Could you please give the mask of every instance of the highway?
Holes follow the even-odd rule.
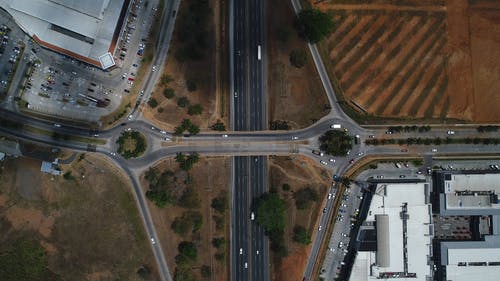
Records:
[[[232,16],[230,16],[230,35],[231,45],[230,50],[233,73],[232,82],[233,88],[232,95],[232,105],[231,126],[234,131],[250,131],[263,130],[266,125],[266,106],[263,88],[264,81],[263,76],[263,47],[257,47],[263,44],[263,1],[232,0],[230,5]],[[268,280],[269,276],[268,267],[268,241],[262,228],[250,219],[250,208],[253,200],[259,197],[266,191],[267,173],[267,157],[237,157],[233,158],[232,181],[233,207],[231,211],[231,280]],[[234,135],[229,137],[234,140]]]

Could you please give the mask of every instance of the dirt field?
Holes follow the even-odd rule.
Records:
[[[228,274],[229,270],[227,261],[229,260],[229,210],[226,211],[224,216],[225,226],[223,230],[217,230],[214,221],[212,217],[217,214],[211,206],[212,199],[218,196],[221,192],[225,191],[229,192],[230,164],[230,159],[221,157],[202,157],[189,172],[193,176],[190,186],[195,188],[201,200],[200,207],[193,210],[200,212],[203,216],[203,223],[200,230],[194,234],[190,233],[182,237],[172,231],[171,226],[176,217],[181,217],[183,213],[190,209],[174,205],[169,205],[161,210],[149,201],[149,206],[158,234],[164,252],[172,275],[174,274],[175,264],[175,258],[178,254],[178,244],[182,241],[193,241],[197,245],[198,257],[191,270],[197,280],[213,280],[222,281],[229,280]],[[211,242],[213,237],[224,237],[226,240],[226,260],[223,262],[217,261],[214,257],[216,251]],[[170,170],[176,173],[175,177],[181,180],[185,179],[185,172],[179,171],[178,165],[173,158],[159,162],[155,167],[162,171]],[[200,270],[202,265],[210,266],[213,279],[201,277]],[[142,185],[145,191],[147,190],[148,182],[142,178]]]
[[[309,159],[304,157],[298,157],[294,159],[287,157],[270,157],[269,166],[269,178],[271,187],[276,187],[281,197],[285,199],[287,203],[286,217],[285,240],[288,256],[277,263],[273,264],[271,280],[294,281],[300,281],[306,264],[310,249],[310,246],[304,246],[293,241],[293,229],[295,225],[303,226],[313,234],[318,230],[317,221],[322,212],[323,205],[327,190],[330,184],[331,175]],[[293,193],[305,187],[310,187],[317,191],[319,195],[319,200],[313,203],[309,209],[305,210],[298,210],[295,206],[295,202]],[[288,183],[291,187],[290,191],[285,191],[281,188],[284,183]],[[272,260],[276,260],[272,256]]]
[[[63,171],[71,171],[74,179],[65,179],[61,176],[55,177],[40,172],[41,161],[21,158],[4,162],[0,185],[0,251],[18,239],[25,237],[38,241],[47,252],[49,270],[64,280],[143,280],[136,273],[141,266],[146,265],[153,271],[149,280],[159,280],[156,271],[156,265],[132,195],[129,191],[129,186],[122,180],[118,170],[102,159],[88,155],[80,162],[75,161],[71,166],[62,165]]]
[[[226,85],[222,85],[220,72],[225,70],[224,61],[215,59],[224,51],[223,41],[216,34],[221,36],[225,35],[219,30],[221,17],[219,9],[225,9],[218,1],[209,0],[210,10],[206,37],[205,58],[200,60],[189,60],[181,61],[175,57],[181,47],[180,38],[185,31],[179,31],[179,23],[185,15],[190,13],[188,1],[181,1],[168,58],[165,65],[164,75],[169,75],[172,79],[171,83],[158,83],[152,95],[159,103],[156,108],[152,108],[146,104],[142,105],[144,116],[162,128],[172,131],[184,118],[190,119],[203,130],[220,120],[228,126],[227,101],[223,95],[227,95]],[[188,115],[187,107],[183,108],[177,105],[177,100],[181,97],[187,97],[191,105],[200,104],[203,108],[202,115]],[[174,89],[175,97],[168,99],[163,94],[166,88]],[[188,79],[196,82],[196,91],[188,91]]]
[[[284,0],[266,1],[267,23],[266,27],[267,37],[267,49],[268,53],[267,60],[268,120],[286,120],[293,129],[307,127],[328,113],[328,100],[324,91],[305,41],[298,37],[293,27],[295,16],[290,1]],[[289,55],[294,50],[303,50],[307,55],[307,64],[301,68],[297,68],[291,65]],[[288,37],[286,40],[279,40],[280,36]]]
[[[497,39],[500,20],[500,1],[475,1],[471,4],[466,0],[428,0],[424,1],[414,0],[399,1],[383,0],[362,1],[358,0],[328,2],[312,5],[331,14],[336,28],[327,41],[322,43],[322,49],[327,49],[330,60],[327,62],[346,98],[358,111],[379,116],[394,117],[411,117],[441,119],[450,118],[481,122],[492,122],[500,120],[500,113],[495,109],[500,101],[500,96],[497,91],[500,75],[498,63],[500,52],[500,43]]]

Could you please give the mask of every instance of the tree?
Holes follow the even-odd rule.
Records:
[[[305,37],[309,41],[313,43],[317,43],[330,33],[332,32],[333,28],[333,22],[331,18],[328,14],[324,13],[317,9],[304,9],[299,13],[298,20],[298,26],[299,30]]]
[[[189,106],[188,110],[188,114],[191,115],[200,115],[202,113],[203,109],[203,108],[200,104],[197,104]]]
[[[256,221],[264,228],[272,243],[271,248],[280,256],[286,256],[286,250],[284,241],[285,213],[286,206],[285,205],[285,201],[279,197],[278,193],[264,193],[258,200],[256,203]]]
[[[311,243],[310,233],[307,230],[307,229],[302,226],[297,226],[299,225],[295,226],[293,232],[294,230],[293,240],[297,242],[302,244],[307,245]]]
[[[157,107],[158,105],[158,101],[154,98],[150,98],[148,101],[148,105],[153,108]]]
[[[191,209],[195,208],[199,208],[200,204],[200,200],[198,194],[195,189],[191,188],[186,188],[179,200],[179,205],[186,208],[191,208]]]
[[[181,255],[188,258],[189,260],[196,261],[197,257],[197,250],[196,245],[192,242],[186,241],[182,241],[178,246],[178,250],[180,255]]]
[[[183,108],[189,106],[190,103],[187,97],[180,97],[179,99],[178,97],[177,104],[178,106]]]
[[[307,62],[307,54],[304,50],[296,49],[297,50],[293,50],[290,54],[290,58],[289,59],[291,64],[297,68],[300,68],[304,66]]]
[[[347,135],[344,131],[336,130],[329,130],[323,135],[319,138],[320,144],[320,149],[326,153],[330,155],[337,156],[346,156],[348,151],[352,149],[352,141],[351,137]]]
[[[291,187],[288,183],[284,183],[282,186],[283,191],[288,191],[292,188]]]
[[[161,83],[162,85],[166,85],[174,80],[169,74],[164,74],[161,78]]]
[[[163,92],[163,95],[168,99],[173,99],[171,98],[175,97],[175,92],[173,88],[165,88]]]
[[[226,247],[226,242],[225,238],[221,237],[217,237],[219,238],[213,238],[212,240],[212,244],[215,248],[220,249],[224,249],[225,245]]]

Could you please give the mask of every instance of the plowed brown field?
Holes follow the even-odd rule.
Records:
[[[407,0],[403,1],[383,0],[341,0],[316,3],[310,1],[313,6],[331,14],[335,25],[335,30],[324,43],[328,52],[330,69],[346,99],[366,113],[386,117],[436,118],[440,119],[451,118],[481,122],[500,122],[500,111],[496,110],[500,104],[500,93],[496,90],[500,85],[500,7],[500,1],[434,0]]]

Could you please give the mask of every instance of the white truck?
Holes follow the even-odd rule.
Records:
[[[337,129],[341,129],[341,124],[332,124],[330,127],[330,128]]]

